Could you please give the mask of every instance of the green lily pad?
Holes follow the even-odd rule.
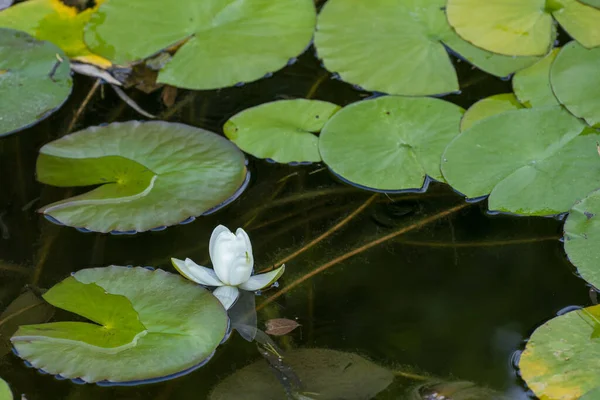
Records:
[[[580,396],[579,400],[599,400],[600,398],[600,387],[598,387],[586,393],[581,397]]]
[[[600,8],[600,0],[579,0],[579,2],[596,8]]]
[[[456,105],[439,99],[429,98],[413,98],[394,96],[386,96],[358,102],[343,108],[328,121],[321,133],[319,147],[322,158],[331,170],[349,182],[371,189],[383,191],[391,191],[421,188],[425,182],[426,175],[437,180],[444,180],[440,171],[440,158],[445,147],[459,132],[459,126],[464,110]]]
[[[424,95],[441,94],[457,91],[459,87],[455,70],[445,47],[449,47],[455,52],[486,72],[502,77],[534,63],[537,57],[516,58],[497,55],[477,48],[458,37],[449,26],[443,10],[447,0],[396,1],[378,0],[366,2],[362,0],[329,0],[319,14],[315,42],[317,51],[327,69],[338,74],[344,80],[370,91],[406,95]]]
[[[472,105],[465,113],[462,118],[460,127],[462,132],[468,129],[477,122],[488,117],[507,111],[524,108],[514,94],[510,93],[505,94],[499,94],[488,97],[481,100]]]
[[[564,227],[565,246],[565,250],[570,260],[577,268],[580,275],[588,282],[598,288],[600,288],[600,246],[597,245],[600,243],[600,192],[594,191],[581,201],[575,204],[570,211]]]
[[[600,180],[600,160],[595,143],[600,140],[600,135],[558,105],[505,112],[482,120],[460,135],[448,145],[442,159],[442,171],[448,183],[469,198],[475,198],[489,194],[489,209],[525,215],[551,215],[568,211],[573,203],[598,187]]]
[[[87,318],[93,322],[57,322],[45,324],[21,326],[11,339],[19,356],[43,371],[71,379],[79,379],[85,382],[105,382],[120,383],[161,378],[184,372],[201,364],[209,358],[225,336],[228,323],[226,312],[218,300],[210,292],[178,275],[159,270],[112,266],[104,268],[83,269],[79,271],[50,289],[43,297],[51,304]]]
[[[9,386],[4,379],[0,378],[0,400],[12,400],[13,398],[12,392]]]
[[[245,186],[247,174],[244,155],[235,145],[224,138],[208,131],[176,123],[131,121],[86,129],[61,138],[41,147],[37,163],[37,177],[40,182],[56,186],[80,186],[103,185],[89,192],[45,206],[40,211],[54,221],[66,225],[98,232],[140,232],[189,221],[195,217],[224,205],[239,195]]]
[[[556,28],[552,16],[576,40],[586,47],[590,48],[600,45],[600,10],[586,5],[576,0],[528,0],[512,1],[496,0],[490,1],[468,0],[448,0],[446,11],[450,24],[462,38],[481,48],[498,54],[522,56],[544,55],[552,48],[556,35]]]
[[[600,386],[600,381],[597,372],[600,368],[600,342],[592,336],[600,320],[600,306],[594,306],[573,311],[554,318],[535,330],[527,344],[525,349],[520,358],[519,365],[521,375],[529,387],[539,398],[573,400]]]
[[[57,47],[51,43],[37,40],[26,33],[10,29],[0,28],[0,94],[0,136],[4,136],[31,126],[47,117],[59,108],[64,103],[71,93],[72,85],[69,62],[59,62],[59,58],[66,59],[64,53]]]
[[[555,96],[550,83],[550,73],[551,67],[560,49],[558,48],[552,50],[549,54],[535,64],[517,72],[513,77],[512,84],[514,92],[520,102],[527,107],[535,107],[551,105],[557,105],[558,101]]]
[[[551,81],[554,92],[559,101],[572,113],[578,117],[583,118],[592,126],[600,127],[600,73],[600,48],[586,49],[575,42],[569,42],[559,53],[551,68]]]
[[[297,376],[304,386],[302,393],[297,393],[295,398],[301,399],[316,398],[320,400],[335,400],[339,399],[352,400],[371,399],[390,385],[394,378],[392,372],[355,354],[326,349],[296,349],[283,354],[283,361]],[[260,360],[239,370],[219,383],[213,390],[209,396],[209,400],[225,400],[234,399],[255,400],[277,400],[286,398],[286,394],[281,383],[277,379],[270,367],[264,360]]]
[[[158,82],[191,89],[213,89],[256,80],[285,66],[290,59],[303,52],[311,40],[316,20],[316,12],[312,0],[282,1],[260,0],[182,0],[166,6],[163,0],[144,0],[110,1],[104,3],[92,17],[86,28],[84,40],[94,52],[109,59],[117,64],[128,64],[151,56],[166,48],[184,42],[175,55],[159,73]]]
[[[341,109],[337,105],[324,101],[300,99],[295,100],[284,100],[267,103],[247,109],[237,114],[228,120],[223,127],[224,134],[244,151],[256,157],[270,159],[280,163],[303,162],[321,162],[318,146],[319,139],[314,133],[320,132],[324,125],[334,113]]]

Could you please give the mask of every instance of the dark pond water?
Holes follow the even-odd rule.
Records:
[[[169,257],[189,257],[200,263],[208,262],[207,242],[215,225],[246,228],[253,242],[257,268],[270,266],[319,237],[364,204],[369,205],[338,230],[285,264],[289,267],[280,282],[281,290],[311,271],[341,257],[327,269],[305,280],[258,312],[260,329],[269,317],[297,319],[303,326],[278,342],[282,348],[321,347],[358,353],[388,367],[448,379],[467,380],[499,391],[511,399],[528,398],[510,360],[534,329],[566,306],[592,304],[585,283],[574,275],[560,244],[562,222],[551,218],[529,218],[486,214],[486,203],[467,204],[446,185],[433,183],[424,194],[373,195],[336,181],[322,165],[290,167],[249,159],[253,182],[240,198],[225,209],[187,225],[171,227],[164,231],[124,237],[81,232],[54,225],[35,213],[36,207],[71,195],[77,190],[43,186],[34,180],[35,159],[40,145],[63,135],[94,81],[79,77],[75,81],[75,93],[59,113],[34,128],[0,140],[0,208],[2,235],[0,242],[0,310],[10,303],[28,283],[46,289],[77,270],[93,266],[120,265],[148,265],[172,271]],[[294,64],[266,79],[240,87],[208,92],[180,92],[175,108],[165,111],[158,93],[129,92],[146,110],[172,120],[219,132],[224,121],[238,111],[267,101],[308,96],[344,105],[371,96],[335,79],[321,67],[310,50]],[[15,393],[25,393],[28,399],[203,399],[220,380],[260,357],[255,346],[233,334],[205,367],[176,380],[134,387],[100,387],[57,380],[27,367],[12,353],[0,358],[0,375],[10,383]],[[510,91],[510,84],[457,62],[463,93],[444,97],[465,107],[488,95]],[[94,96],[76,125],[76,129],[107,122],[141,118],[122,104],[108,86]],[[403,398],[391,390],[378,398]],[[462,204],[463,208],[451,213],[439,214]]]

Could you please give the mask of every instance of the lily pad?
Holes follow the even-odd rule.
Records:
[[[539,398],[573,400],[600,386],[600,381],[597,372],[600,368],[600,342],[592,336],[600,320],[600,306],[594,306],[572,311],[551,320],[535,330],[527,344],[525,349],[520,358],[519,365],[521,375],[529,387]]]
[[[317,398],[321,400],[334,400],[341,399],[350,400],[371,399],[390,385],[394,378],[392,372],[369,361],[355,354],[326,349],[296,349],[283,354],[283,362],[294,371],[304,386],[303,393],[309,394],[309,398]],[[239,370],[219,383],[213,390],[209,396],[210,400],[242,399],[249,400],[277,400],[286,398],[286,393],[269,366],[264,360],[260,360]]]
[[[586,49],[575,42],[570,42],[561,50],[552,66],[551,73],[551,81],[554,92],[559,101],[571,112],[578,117],[583,118],[592,126],[600,127],[600,73],[600,47],[593,49]],[[598,22],[600,26],[600,15]]]
[[[491,74],[502,77],[534,63],[538,59],[533,57],[519,58],[501,56],[479,49],[458,37],[448,24],[443,9],[447,0],[407,0],[391,2],[386,0],[365,1],[361,0],[329,0],[319,14],[315,42],[317,51],[327,69],[338,74],[343,80],[360,86],[366,90],[405,95],[424,95],[441,94],[457,91],[459,87],[455,70],[445,47],[447,46],[474,65]]]
[[[31,126],[49,116],[61,106],[70,95],[72,87],[69,63],[59,61],[56,57],[64,57],[64,53],[52,43],[37,40],[26,33],[10,29],[0,28],[0,93],[0,136],[7,135]]]
[[[581,397],[580,396],[579,400],[599,400],[600,398],[600,387],[598,387],[586,393]]]
[[[472,125],[481,120],[506,111],[514,110],[524,108],[514,94],[510,93],[505,94],[497,94],[481,100],[472,105],[465,113],[462,118],[460,127],[462,132],[469,129]]]
[[[71,379],[80,379],[85,382],[96,382],[120,384],[129,382],[162,378],[185,372],[202,364],[210,357],[225,335],[228,323],[226,312],[217,299],[205,289],[177,275],[160,270],[150,270],[140,267],[132,268],[112,266],[104,268],[83,269],[75,273],[49,290],[43,297],[52,305],[83,316],[93,322],[57,322],[45,324],[21,326],[11,340],[19,356],[43,371]]]
[[[508,111],[482,120],[460,135],[448,145],[443,156],[442,171],[448,183],[469,198],[476,198],[490,194],[488,209],[526,215],[551,215],[568,211],[575,201],[584,197],[598,186],[600,181],[600,159],[595,143],[600,140],[600,135],[558,105],[536,108]]]
[[[0,13],[0,26],[24,31],[41,40],[45,40],[53,43],[62,49],[68,57],[81,61],[94,64],[103,67],[111,67],[111,62],[97,55],[93,54],[83,41],[83,28],[97,8],[105,0],[95,0],[96,6],[80,12],[77,8],[68,6],[59,0],[29,0],[18,4]]]
[[[358,102],[343,108],[328,121],[321,133],[319,147],[323,160],[333,172],[350,182],[373,190],[390,191],[422,188],[425,182],[426,175],[437,180],[444,180],[440,171],[440,158],[445,147],[459,132],[459,126],[464,110],[456,105],[439,99],[429,98],[413,98],[394,96],[385,96],[374,99]]]
[[[597,288],[600,288],[600,241],[600,192],[594,191],[580,202],[576,203],[570,211],[564,227],[565,246],[565,250],[570,260],[577,268],[579,273],[584,279]]]
[[[514,92],[520,102],[527,107],[536,107],[550,105],[557,105],[558,101],[552,89],[550,82],[550,73],[551,67],[560,49],[557,48],[552,50],[549,54],[535,64],[519,71],[513,76],[512,84]]]
[[[289,60],[304,51],[311,41],[316,19],[316,12],[312,0],[283,1],[261,0],[182,0],[166,6],[163,0],[106,1],[93,16],[86,28],[84,40],[92,50],[118,64],[128,64],[151,56],[166,48],[183,43],[175,55],[159,73],[158,82],[191,89],[213,89],[256,80],[285,66]]]
[[[473,0],[448,0],[446,11],[450,24],[462,38],[483,49],[496,53],[514,56],[523,56],[544,55],[552,48],[556,35],[556,28],[552,17],[576,40],[586,47],[600,46],[600,10],[584,4],[576,0],[522,0],[516,1],[494,0],[487,1]]]
[[[13,398],[12,392],[8,384],[1,377],[0,380],[0,400],[12,400]]]
[[[596,8],[600,8],[600,0],[578,0],[582,3]]]
[[[56,186],[79,186],[102,185],[90,192],[45,206],[39,211],[59,223],[98,232],[139,232],[183,222],[227,204],[241,193],[245,186],[247,176],[244,155],[235,145],[224,138],[208,131],[176,123],[130,121],[85,129],[44,145],[41,149],[37,164],[37,177],[40,182]]]
[[[314,133],[318,133],[333,114],[341,108],[337,105],[324,101],[300,99],[271,102],[247,109],[237,114],[228,120],[223,127],[224,134],[244,151],[256,157],[271,159],[280,163],[303,162],[321,162],[318,146],[318,138]]]

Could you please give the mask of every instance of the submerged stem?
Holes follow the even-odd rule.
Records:
[[[97,78],[92,87],[76,112],[67,128],[67,133],[70,133],[84,110],[95,93],[100,86],[102,80]]]

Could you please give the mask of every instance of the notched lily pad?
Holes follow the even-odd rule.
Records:
[[[92,50],[118,64],[125,65],[151,56],[166,48],[183,44],[159,73],[158,82],[190,89],[214,89],[257,80],[266,74],[283,68],[289,60],[304,51],[311,40],[317,18],[313,0],[280,1],[262,0],[181,0],[167,6],[162,0],[129,0],[125,1],[106,1],[92,17],[86,28],[84,40]]]
[[[56,186],[80,186],[101,185],[90,192],[45,206],[39,211],[57,222],[70,226],[98,232],[139,232],[183,222],[227,204],[241,193],[247,181],[247,172],[243,153],[232,143],[222,137],[210,132],[178,123],[130,121],[89,128],[48,143],[41,148],[37,163],[37,177],[40,182]]]
[[[512,84],[515,95],[522,104],[527,107],[533,107],[557,105],[558,101],[555,96],[550,83],[550,73],[551,67],[560,49],[557,48],[552,50],[549,54],[535,64],[517,72],[513,77]]]
[[[300,99],[294,100],[284,100],[267,103],[242,111],[228,120],[223,127],[224,134],[244,151],[258,158],[270,159],[280,163],[317,162],[321,161],[318,146],[319,138],[313,133],[318,133],[333,114],[341,108],[337,105],[324,101]]]
[[[559,101],[572,113],[576,116],[585,119],[588,124],[595,127],[600,127],[600,72],[600,48],[588,49],[573,41],[564,46],[556,58],[551,69],[551,81],[554,92]],[[597,23],[600,27],[600,15]]]
[[[337,112],[327,123],[321,132],[319,147],[323,160],[332,171],[351,183],[370,189],[382,191],[392,191],[422,188],[426,181],[426,176],[439,180],[443,180],[440,170],[440,158],[445,147],[459,132],[459,126],[464,110],[456,105],[439,99],[429,98],[412,98],[396,96],[385,96],[352,104]]]
[[[461,121],[461,131],[464,131],[468,129],[477,122],[484,119],[503,112],[524,108],[514,94],[510,93],[495,95],[482,99],[471,106],[464,114]]]
[[[573,400],[578,399],[583,395],[600,386],[600,379],[597,372],[600,368],[600,341],[591,337],[600,319],[600,305],[569,312],[553,319],[536,329],[529,340],[520,358],[519,365],[521,375],[529,387],[539,398]]]
[[[182,373],[201,365],[210,357],[225,335],[228,323],[226,312],[219,302],[211,293],[179,276],[160,270],[111,266],[104,268],[97,268],[80,270],[53,287],[44,295],[44,299],[55,306],[83,316],[93,322],[55,322],[46,324],[21,326],[11,339],[13,345],[19,356],[36,368],[64,378],[77,379],[90,383],[119,384],[159,379]]]
[[[478,48],[461,39],[449,26],[444,11],[446,0],[395,1],[379,0],[329,0],[320,12],[315,37],[315,46],[327,69],[338,74],[345,81],[358,85],[366,90],[401,95],[421,95],[444,94],[458,90],[459,86],[456,73],[445,46],[479,68],[496,76],[503,77],[534,63],[537,59],[533,57],[515,58],[494,54]]]
[[[579,273],[585,280],[597,288],[600,288],[600,191],[594,191],[572,207],[564,226],[565,250],[572,264],[576,266]]]
[[[558,105],[509,111],[482,120],[454,139],[445,150],[442,161],[442,171],[448,183],[469,198],[476,198],[490,194],[489,210],[528,215],[551,215],[568,211],[575,201],[584,197],[598,186],[600,179],[600,159],[596,146],[600,135]]]
[[[52,43],[37,40],[26,33],[10,29],[0,28],[0,137],[13,133],[28,127],[46,118],[59,108],[64,103],[71,93],[72,83],[69,64],[66,60],[64,53]]]

